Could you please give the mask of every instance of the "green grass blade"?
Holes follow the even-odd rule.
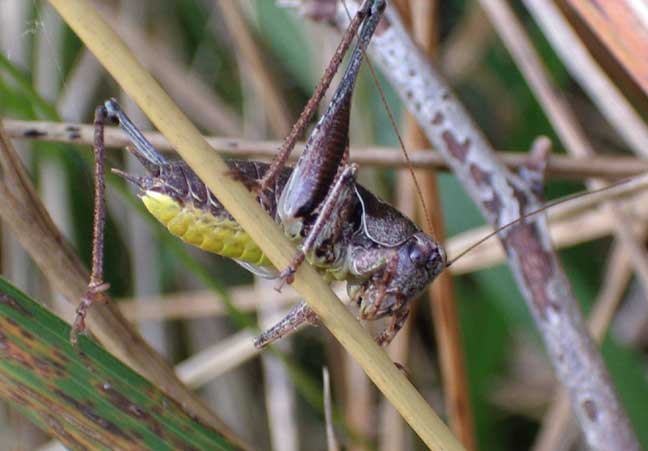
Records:
[[[40,427],[59,440],[69,449],[176,450],[228,450],[236,448],[219,434],[188,414],[181,406],[139,375],[87,338],[81,337],[76,347],[68,343],[69,326],[0,277],[0,396],[8,401]]]

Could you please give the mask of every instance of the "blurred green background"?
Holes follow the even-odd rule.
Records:
[[[251,359],[199,384],[206,400],[235,430],[258,449],[326,449],[323,413],[319,404],[322,367],[327,365],[332,374],[333,401],[339,410],[338,437],[347,449],[385,449],[384,430],[383,399],[353,366],[325,329],[312,327],[280,346],[289,361],[287,366],[271,358]],[[217,0],[141,0],[137,2],[101,2],[109,21],[128,37],[136,53],[205,134],[255,140],[282,138],[280,125],[272,121],[263,91],[255,84],[254,67],[245,58]],[[555,388],[552,372],[533,322],[507,267],[501,265],[456,277],[457,300],[478,444],[480,450],[518,450],[531,448]],[[45,1],[0,1],[0,113],[7,118],[91,123],[93,108],[111,95],[119,98],[142,129],[150,126]],[[235,263],[182,245],[142,213],[133,192],[119,180],[110,180],[108,200],[109,218],[106,241],[106,276],[114,299],[148,298],[151,303],[192,297],[218,303],[223,291],[247,286],[246,295],[263,311],[264,297],[276,296],[270,283],[252,289],[253,277]],[[549,135],[559,153],[562,146],[509,54],[474,1],[439,1],[437,63],[462,101],[496,149],[526,151],[537,135]],[[292,8],[280,8],[271,0],[241,1],[238,5],[271,82],[264,87],[276,94],[289,121],[294,121],[311,93],[340,37],[334,29],[300,18]],[[89,267],[91,248],[92,206],[92,176],[89,146],[20,142],[19,149],[39,191],[56,222]],[[645,326],[648,313],[641,292],[632,283],[602,350],[617,389],[644,446],[648,446],[648,419],[643,411],[648,403]],[[239,323],[222,313],[180,314],[161,320],[142,320],[137,323],[145,337],[172,362],[179,362],[235,334]],[[558,87],[575,110],[594,147],[612,155],[627,149],[571,78],[525,10],[515,8]],[[438,360],[429,302],[421,298],[413,316],[406,366],[412,381],[439,412],[443,411]],[[600,291],[612,241],[605,237],[559,251],[582,310],[587,312]],[[369,73],[364,69],[355,93],[351,135],[352,146],[398,145]],[[4,226],[2,230],[2,275],[38,299],[57,301],[44,279]],[[483,224],[482,218],[451,173],[439,175],[448,237]],[[36,449],[48,440],[7,405],[0,413],[0,432],[4,449]],[[362,169],[362,182],[396,204],[397,170]],[[548,179],[545,194],[550,199],[584,189],[582,182]],[[110,167],[137,168],[122,151],[109,152]],[[390,108],[400,117],[402,108],[394,92],[381,76]],[[416,436],[406,429],[402,449],[423,449]],[[635,92],[628,79],[618,80],[626,92]],[[275,399],[285,400],[284,419]],[[646,100],[634,98],[641,110]],[[211,282],[205,285],[205,267]],[[287,435],[277,439],[277,429]]]

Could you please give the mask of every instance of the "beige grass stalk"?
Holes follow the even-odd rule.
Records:
[[[591,177],[618,179],[638,175],[648,171],[648,159],[623,156],[599,155],[604,149],[596,155],[586,160],[555,154],[549,157],[545,174],[547,178],[557,178],[580,179]],[[93,125],[69,122],[28,121],[8,119],[4,121],[5,130],[12,139],[20,140],[54,142],[91,145],[93,141]],[[282,143],[278,141],[265,141],[245,139],[237,137],[227,138],[216,136],[205,137],[212,148],[235,158],[266,159],[272,158]],[[354,146],[350,148],[351,160],[364,167],[369,166],[391,168],[407,168],[407,162],[399,149],[394,147],[374,146]],[[447,164],[437,150],[412,148],[410,159],[412,167],[416,169],[431,169],[448,170]],[[128,136],[117,127],[105,127],[105,142],[108,147],[123,148],[129,144]],[[526,164],[528,160],[527,154],[514,151],[497,150],[498,156],[507,167],[514,169]],[[173,150],[168,141],[159,133],[151,131],[143,131],[146,138],[160,151],[165,152]],[[296,144],[293,161],[303,148],[303,142]]]
[[[87,0],[49,0],[86,45],[167,138],[236,219],[253,238],[278,268],[286,267],[295,251],[278,227],[262,209],[246,189],[226,175],[228,167],[212,150],[196,129],[180,111],[162,89],[137,61],[127,47],[101,18]],[[294,286],[307,301],[328,328],[359,363],[378,387],[428,446],[436,450],[459,450],[464,449],[435,413],[406,378],[360,326],[314,270],[305,263],[297,271]]]

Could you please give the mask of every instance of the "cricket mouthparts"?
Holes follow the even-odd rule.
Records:
[[[144,179],[140,176],[134,175],[115,168],[111,168],[111,172],[116,175],[128,181],[141,188],[142,188]]]

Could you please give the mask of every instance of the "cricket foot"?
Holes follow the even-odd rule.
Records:
[[[82,296],[81,301],[76,310],[76,315],[70,333],[70,342],[75,345],[77,342],[77,337],[79,333],[83,333],[86,329],[85,319],[89,308],[96,303],[104,303],[107,299],[103,293],[108,290],[110,285],[106,282],[102,282],[97,284],[89,284],[85,294]]]

